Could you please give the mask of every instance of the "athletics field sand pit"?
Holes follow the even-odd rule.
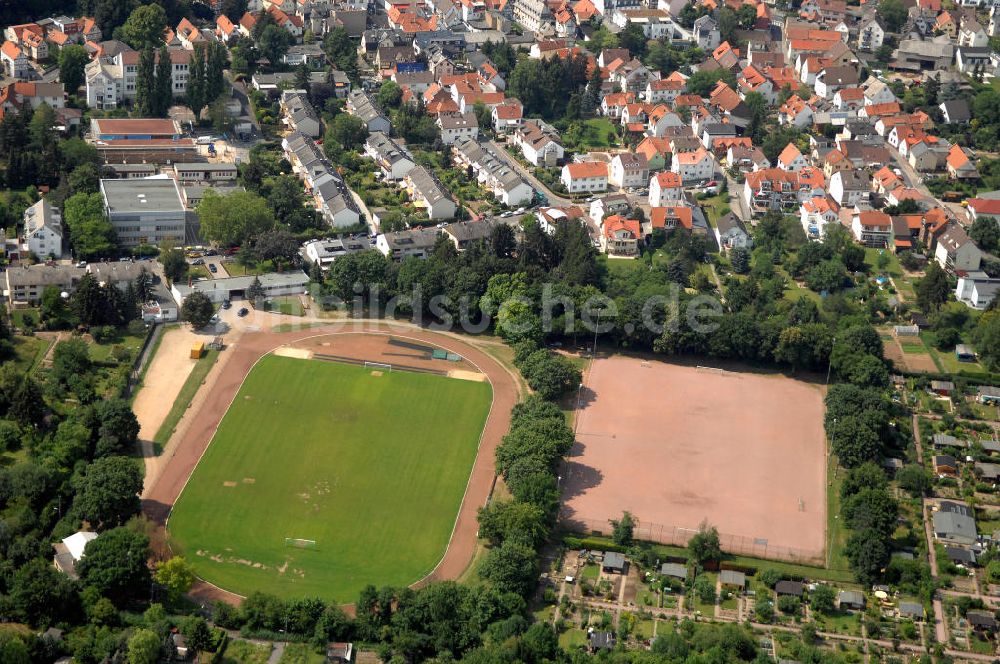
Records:
[[[618,519],[626,509],[639,521],[635,537],[682,546],[704,521],[718,528],[723,548],[733,553],[822,564],[824,555],[826,516],[825,442],[822,386],[777,375],[725,371],[617,356],[594,361],[584,381],[576,427],[576,442],[563,472],[563,522],[583,532],[610,532],[609,519]]]

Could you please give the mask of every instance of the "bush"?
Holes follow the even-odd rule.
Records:
[[[112,326],[99,326],[92,329],[91,333],[95,341],[102,344],[111,342],[117,338],[117,330]]]
[[[785,595],[779,598],[778,601],[778,609],[783,613],[789,615],[797,615],[800,608],[800,601],[797,597]]]

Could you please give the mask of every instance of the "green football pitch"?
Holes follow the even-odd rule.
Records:
[[[285,597],[315,596],[344,603],[353,602],[364,585],[409,585],[430,572],[444,554],[475,457],[492,399],[490,384],[408,372],[385,372],[380,376],[363,367],[267,355],[252,369],[173,509],[168,526],[173,552],[186,556],[202,579],[241,595],[259,590]],[[315,548],[286,544],[286,538],[315,541]]]

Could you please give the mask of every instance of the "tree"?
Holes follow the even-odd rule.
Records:
[[[491,549],[484,558],[480,566],[479,575],[501,593],[510,592],[525,596],[534,585],[537,579],[537,558],[533,549],[513,539],[508,539],[499,546]]]
[[[837,455],[841,464],[847,468],[854,468],[866,462],[877,460],[881,449],[881,442],[877,433],[858,415],[849,415],[837,418],[835,423],[831,423],[827,428],[833,453]]]
[[[170,247],[161,251],[159,259],[163,267],[164,274],[171,283],[175,283],[183,280],[188,274],[190,267],[185,257],[183,250],[175,247]]]
[[[841,512],[850,528],[857,530],[871,529],[880,532],[893,532],[898,515],[898,505],[893,497],[883,488],[865,488],[844,500]]]
[[[929,313],[936,310],[947,301],[951,290],[946,272],[934,261],[929,263],[924,277],[918,281],[915,288],[918,306],[925,312]]]
[[[493,547],[498,546],[508,539],[513,538],[533,548],[543,542],[548,533],[547,518],[546,513],[536,505],[519,501],[493,501],[484,507],[480,508],[478,516],[480,537],[485,538]]]
[[[68,94],[75,96],[84,82],[84,68],[91,59],[85,48],[77,44],[69,44],[62,47],[58,55],[59,76]]]
[[[805,280],[809,288],[817,292],[827,291],[832,292],[839,290],[843,286],[846,275],[844,265],[837,259],[830,259],[822,262],[811,269],[806,276]]]
[[[153,112],[156,91],[155,84],[155,74],[154,51],[152,44],[144,46],[140,53],[135,85],[136,91],[135,108],[140,117],[149,117]]]
[[[183,302],[181,312],[183,320],[189,322],[194,329],[201,329],[208,325],[212,317],[215,313],[214,305],[207,295],[197,291],[190,294]]]
[[[140,427],[137,419],[128,401],[120,398],[110,398],[97,401],[84,412],[83,421],[90,430],[95,457],[103,457],[127,454],[133,450],[138,437]]]
[[[621,520],[611,520],[613,529],[612,536],[613,540],[617,545],[626,547],[632,545],[635,522],[632,515],[628,511],[624,511]]]
[[[90,194],[97,193],[99,188],[99,175],[97,167],[89,162],[78,166],[70,172],[67,178],[67,182],[72,192]]]
[[[152,113],[157,117],[166,117],[173,100],[173,82],[172,73],[173,67],[169,51],[165,45],[160,48],[156,68],[151,107]]]
[[[746,248],[740,247],[736,247],[731,250],[729,255],[730,261],[733,271],[737,274],[747,274],[750,270],[750,253]]]
[[[125,527],[119,527],[106,531],[86,545],[84,557],[75,566],[83,584],[97,590],[101,595],[118,602],[133,598],[148,596],[150,579],[150,573],[146,562],[149,556],[149,539],[146,535]]]
[[[326,141],[333,141],[345,149],[356,149],[363,144],[368,135],[368,131],[363,121],[358,117],[344,113],[337,115],[327,129],[325,136]]]
[[[196,118],[200,117],[201,112],[207,103],[205,48],[203,44],[195,44],[190,61],[187,88],[187,102]]]
[[[1000,227],[994,218],[983,216],[979,216],[972,224],[968,232],[969,236],[976,244],[981,249],[988,252],[993,252],[997,247],[1000,242]]]
[[[619,35],[619,47],[628,49],[632,56],[641,60],[645,57],[647,50],[647,40],[641,25],[627,21],[625,28]]]
[[[272,24],[265,27],[257,40],[257,46],[263,56],[269,60],[272,64],[280,63],[291,44],[291,36],[289,32],[282,27]]]
[[[824,584],[818,584],[815,589],[810,591],[809,596],[809,603],[811,608],[815,611],[826,614],[831,614],[835,608],[836,591],[831,587]]]
[[[70,233],[70,241],[75,257],[80,260],[92,260],[108,257],[113,257],[117,250],[117,242],[113,227],[104,215],[102,196],[98,193],[89,194],[79,193],[70,197],[63,203],[63,218]]]
[[[256,306],[256,304],[265,298],[265,292],[259,279],[256,275],[254,279],[248,287],[246,291],[246,296],[248,300]]]
[[[932,481],[926,470],[922,465],[914,464],[907,464],[896,473],[896,478],[901,488],[907,491],[916,497],[921,497],[932,487]]]
[[[197,207],[203,237],[222,245],[233,246],[240,245],[246,242],[252,237],[271,230],[275,223],[274,217],[265,200],[255,193],[246,191],[237,191],[223,196],[209,190]]]
[[[706,70],[696,72],[689,77],[686,83],[686,88],[687,92],[701,96],[708,97],[711,91],[716,87],[716,83],[721,80],[727,83],[730,87],[734,87],[736,83],[735,75],[730,71],[726,69],[720,69],[711,71]]]
[[[908,13],[906,5],[900,0],[880,0],[878,6],[877,11],[879,15],[885,22],[887,27],[890,32],[898,32],[900,28],[904,25],[908,17]]]
[[[206,620],[200,616],[190,616],[181,623],[181,632],[186,639],[188,648],[196,653],[209,651],[214,647],[214,639],[210,628]]]
[[[279,265],[295,263],[298,259],[300,243],[296,237],[288,231],[279,229],[255,236],[248,245],[253,258],[259,261],[272,261]]]
[[[582,373],[567,358],[544,349],[540,349],[529,356],[519,367],[530,387],[538,393],[544,399],[555,400],[577,388],[582,380]]]
[[[222,0],[221,7],[221,12],[236,24],[239,20],[247,10],[248,0]]]
[[[399,107],[402,99],[402,90],[398,84],[390,80],[386,80],[379,89],[377,100],[379,105],[384,109],[394,109]]]
[[[163,43],[167,24],[167,18],[163,7],[157,4],[153,3],[136,8],[121,27],[121,39],[135,49],[141,50],[147,47],[157,47]]]
[[[735,43],[735,35],[736,31],[739,27],[739,21],[736,13],[728,7],[724,7],[719,11],[718,20],[718,24],[720,33],[720,37],[723,41],[727,41],[731,43]]]
[[[127,647],[129,664],[157,664],[160,660],[161,650],[162,650],[160,637],[151,630],[142,628],[135,631],[129,639]]]
[[[846,498],[865,489],[883,489],[887,487],[888,480],[882,468],[876,462],[867,462],[849,471],[842,482],[840,493],[842,498]]]
[[[74,482],[75,494],[73,504],[73,512],[78,518],[88,521],[93,525],[103,527],[112,527],[122,524],[139,511],[140,505],[138,495],[142,488],[142,475],[131,458],[114,456],[95,460]]]
[[[46,625],[72,617],[80,603],[72,581],[55,569],[51,563],[41,558],[33,558],[15,570],[8,591],[8,600],[18,620],[33,625]]]
[[[193,585],[196,577],[192,567],[183,557],[175,556],[157,565],[154,577],[156,582],[166,590],[170,602],[175,603],[180,600],[183,595],[188,592]]]
[[[869,585],[878,579],[882,571],[889,562],[891,552],[886,541],[886,536],[876,531],[869,529],[852,533],[845,546],[845,552],[852,570],[859,582],[863,585]]]
[[[205,98],[208,103],[212,103],[221,96],[225,89],[224,71],[228,63],[228,51],[222,43],[212,43],[208,48],[205,72]]]
[[[690,538],[687,545],[690,557],[697,565],[702,566],[707,562],[711,562],[720,560],[722,555],[718,532],[715,527],[710,527],[704,522],[700,527],[698,532]]]

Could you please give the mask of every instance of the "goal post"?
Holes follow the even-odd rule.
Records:
[[[391,373],[392,369],[392,365],[387,363],[383,363],[370,361],[364,361],[364,367],[374,369],[383,370]]]
[[[307,539],[286,537],[284,541],[286,547],[290,547],[314,550],[318,548],[317,542],[315,540]]]

